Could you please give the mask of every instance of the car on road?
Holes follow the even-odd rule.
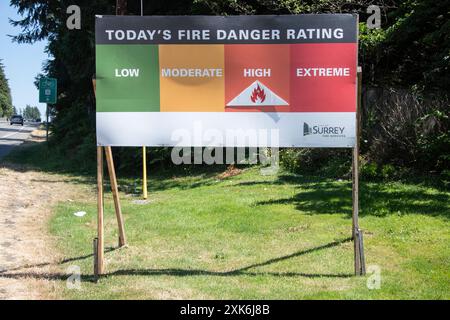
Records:
[[[24,121],[24,120],[22,116],[18,115],[13,115],[10,120],[10,125],[17,124],[21,124],[23,127]]]

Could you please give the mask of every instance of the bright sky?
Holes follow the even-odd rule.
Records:
[[[22,109],[28,104],[32,106],[38,106],[41,112],[41,117],[44,121],[45,113],[45,104],[38,103],[39,99],[37,89],[34,85],[35,76],[42,71],[43,62],[48,59],[48,55],[44,51],[47,41],[38,42],[31,45],[13,43],[8,35],[15,35],[20,32],[20,28],[15,28],[9,24],[8,19],[18,20],[21,16],[17,14],[16,9],[9,6],[9,1],[1,0],[0,3],[0,58],[5,67],[6,76],[9,80],[9,84],[11,89],[13,104],[17,109]]]

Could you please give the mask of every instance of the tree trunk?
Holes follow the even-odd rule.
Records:
[[[126,15],[127,11],[127,0],[116,0],[116,15]]]

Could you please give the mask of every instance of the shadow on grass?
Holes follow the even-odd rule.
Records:
[[[450,217],[450,196],[447,192],[431,193],[419,186],[414,186],[414,188],[393,186],[385,183],[375,183],[361,182],[359,191],[360,207],[360,216],[374,216],[383,217],[392,214],[418,214],[432,216],[439,216],[449,220]],[[294,205],[296,209],[309,214],[345,214],[347,218],[351,216],[352,200],[351,182],[342,183],[330,182],[323,178],[321,183],[319,178],[315,178],[309,177],[307,181],[303,181],[298,178],[295,180],[290,179],[288,183],[294,184],[298,186],[300,192],[291,197],[267,200],[256,202],[259,206],[284,204],[285,205]],[[273,184],[282,184],[286,183],[285,177],[281,176],[282,177]],[[253,182],[245,182],[241,184],[250,185],[259,185],[259,181]]]
[[[25,269],[38,268],[42,267],[51,266],[62,265],[70,262],[82,260],[92,257],[94,257],[93,256],[92,252],[91,254],[87,254],[82,256],[63,259],[57,262],[45,262],[37,264],[30,264],[17,267],[9,269],[6,269],[0,270],[0,278],[4,276],[3,275],[12,271],[24,270]],[[105,253],[112,252],[119,248],[109,247],[109,248],[105,248]]]
[[[218,174],[223,172],[225,168],[220,167],[206,172],[206,170],[201,171],[200,169],[187,173],[180,170],[169,171],[160,173],[157,175],[149,175],[148,178],[149,181],[148,186],[148,190],[150,193],[159,191],[172,189],[187,190],[214,185]],[[119,191],[123,192],[126,194],[142,194],[142,181],[140,178],[136,178],[131,181],[125,178],[119,178]],[[176,171],[180,171],[181,175],[177,175]],[[181,180],[189,176],[191,179]]]
[[[76,184],[95,184],[95,174],[78,166],[71,166],[68,157],[63,157],[57,154],[52,150],[48,148],[45,142],[25,141],[22,145],[14,146],[10,153],[0,159],[0,167],[6,168],[15,171],[24,173],[30,171],[39,171],[54,174],[63,174],[68,176],[67,182],[70,182]],[[49,183],[57,181],[46,179],[35,182]]]
[[[163,275],[180,277],[193,276],[218,276],[222,277],[231,276],[260,276],[262,275],[280,277],[296,277],[319,278],[348,278],[353,277],[353,274],[348,274],[342,273],[338,274],[289,272],[249,272],[248,270],[259,267],[265,266],[314,252],[338,246],[344,243],[352,241],[350,237],[305,250],[295,252],[291,254],[270,259],[266,261],[249,265],[236,269],[228,271],[212,271],[196,269],[182,269],[176,268],[154,269],[132,269],[118,270],[102,275],[102,279],[111,276],[158,276]],[[21,272],[11,273],[15,271],[32,268],[36,268],[53,265],[62,265],[70,262],[87,259],[94,256],[91,254],[83,256],[65,259],[56,263],[44,263],[14,268],[0,271],[0,278],[17,279],[29,278],[38,279],[67,281],[69,274],[63,273],[53,273]],[[85,275],[81,276],[82,281],[95,282],[98,280],[94,275]],[[105,252],[111,252],[117,248],[108,248]]]
[[[71,178],[67,181],[77,184],[90,184],[92,185],[96,183],[96,169],[95,148],[90,158],[83,161],[76,159],[71,159],[71,151],[64,155],[60,154],[52,148],[48,148],[46,143],[27,141],[21,145],[14,147],[12,151],[2,159],[0,159],[0,166],[19,172],[26,172],[31,170],[35,170],[49,173],[64,174]],[[148,179],[152,182],[148,184],[148,191],[151,192],[176,188],[181,190],[185,190],[214,184],[218,174],[223,172],[227,169],[228,165],[216,165],[212,166],[202,165],[189,165],[171,166],[164,168],[157,165],[152,166],[148,163],[147,167],[148,173]],[[115,160],[116,171],[119,185],[119,191],[129,194],[142,194],[141,167],[138,167],[134,173],[127,171],[122,172],[120,164]],[[104,159],[104,180],[106,187],[106,191],[109,191],[109,178],[106,167],[106,162]],[[38,182],[48,183],[55,182],[50,180],[43,180]],[[188,177],[193,179],[179,179]],[[118,150],[113,149],[113,154]]]

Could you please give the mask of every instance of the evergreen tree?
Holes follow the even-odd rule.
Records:
[[[4,67],[0,59],[0,115],[3,117],[9,117],[12,115],[13,111],[12,102],[9,84],[4,72]]]
[[[41,117],[39,109],[35,106],[33,106],[27,105],[24,110],[23,113],[23,117],[26,119],[34,120],[39,118]]]

